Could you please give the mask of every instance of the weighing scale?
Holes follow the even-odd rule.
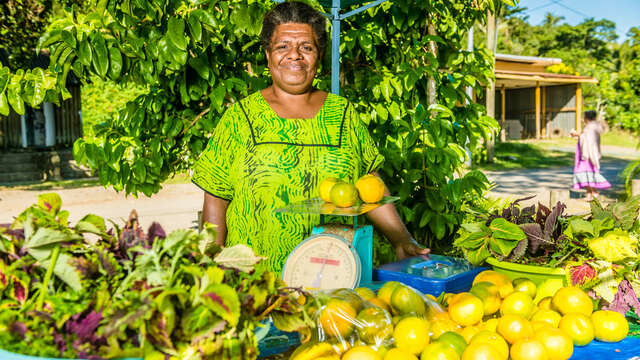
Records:
[[[310,290],[344,288],[353,288],[372,282],[373,230],[372,225],[358,225],[358,217],[385,204],[397,201],[399,197],[384,197],[380,202],[373,204],[357,204],[351,207],[341,208],[317,198],[289,205],[275,211],[302,214],[313,214],[320,215],[320,225],[313,228],[312,234],[300,243],[289,255],[282,271],[282,278],[289,286],[300,287]],[[351,217],[354,225],[332,224],[325,224],[325,219],[327,215],[336,216]]]

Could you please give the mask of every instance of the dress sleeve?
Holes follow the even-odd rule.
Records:
[[[348,103],[345,115],[351,127],[350,133],[352,137],[351,140],[361,160],[359,170],[360,176],[370,173],[377,170],[381,166],[384,161],[384,157],[379,151],[371,136],[367,127],[362,121],[351,103]]]
[[[240,143],[237,136],[238,132],[238,121],[237,104],[226,110],[215,129],[205,149],[196,163],[193,169],[193,173],[192,182],[210,195],[230,201],[233,197],[233,185],[231,181],[230,171]]]

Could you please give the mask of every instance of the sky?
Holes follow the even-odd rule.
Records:
[[[619,37],[617,42],[622,42],[627,38],[626,34],[630,28],[636,26],[640,27],[640,0],[519,0],[518,6],[529,8],[526,13],[529,17],[529,22],[533,25],[540,25],[544,19],[545,15],[549,12],[556,16],[562,16],[566,19],[563,21],[575,26],[586,18],[592,17],[597,20],[604,19],[611,20],[616,23],[616,30]]]

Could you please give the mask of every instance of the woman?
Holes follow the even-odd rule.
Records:
[[[599,196],[599,189],[605,189],[611,186],[609,182],[600,174],[600,160],[601,156],[600,145],[600,135],[603,129],[596,120],[596,112],[591,110],[584,113],[584,128],[581,135],[574,131],[571,132],[571,136],[578,137],[578,141],[574,161],[573,189],[586,189],[585,201],[590,201]]]
[[[272,271],[280,272],[288,255],[319,221],[319,216],[273,212],[287,204],[317,197],[319,183],[326,178],[334,177],[353,182],[364,174],[376,172],[384,160],[376,148],[366,128],[360,121],[354,107],[345,98],[316,89],[312,86],[320,61],[327,45],[326,21],[323,15],[304,3],[289,2],[279,4],[264,16],[261,38],[272,79],[272,85],[243,99],[229,107],[222,116],[207,147],[194,168],[193,182],[204,190],[203,220],[218,226],[218,245],[227,246],[242,243],[250,246],[260,255],[267,257],[266,262]],[[399,258],[429,253],[418,245],[403,225],[393,205],[387,204],[370,212],[369,217],[375,225],[394,245]]]

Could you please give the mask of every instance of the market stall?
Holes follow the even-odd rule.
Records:
[[[564,218],[563,235],[585,241],[594,259],[578,265],[561,268],[518,264],[508,257],[523,239],[507,219],[528,214],[532,209],[500,213],[504,217],[492,217],[487,227],[465,225],[455,246],[465,246],[467,258],[480,263],[468,239],[488,245],[489,256],[481,267],[462,258],[429,254],[371,268],[372,229],[357,217],[395,199],[377,194],[370,199],[351,199],[349,204],[338,204],[336,196],[293,204],[277,211],[310,213],[349,219],[341,225],[320,224],[290,255],[280,280],[273,273],[259,268],[260,259],[246,245],[220,249],[213,244],[215,232],[210,226],[199,232],[184,229],[166,235],[158,224],[143,232],[133,211],[124,227],[108,229],[103,219],[91,214],[69,227],[59,196],[52,194],[42,195],[36,204],[19,214],[11,226],[0,228],[1,337],[2,358],[14,360],[93,357],[126,359],[185,358],[224,358],[357,359],[478,358],[482,356],[499,359],[541,358],[564,359],[628,359],[640,355],[638,300],[634,293],[638,199],[594,210],[601,212],[585,218]],[[618,280],[601,277],[584,266],[603,265],[607,258],[620,276]],[[547,213],[562,217],[560,204]],[[606,300],[605,287],[614,295],[610,302]],[[555,220],[546,220],[551,235]],[[573,283],[588,277],[592,283]],[[501,247],[491,246],[492,241],[503,243]]]

